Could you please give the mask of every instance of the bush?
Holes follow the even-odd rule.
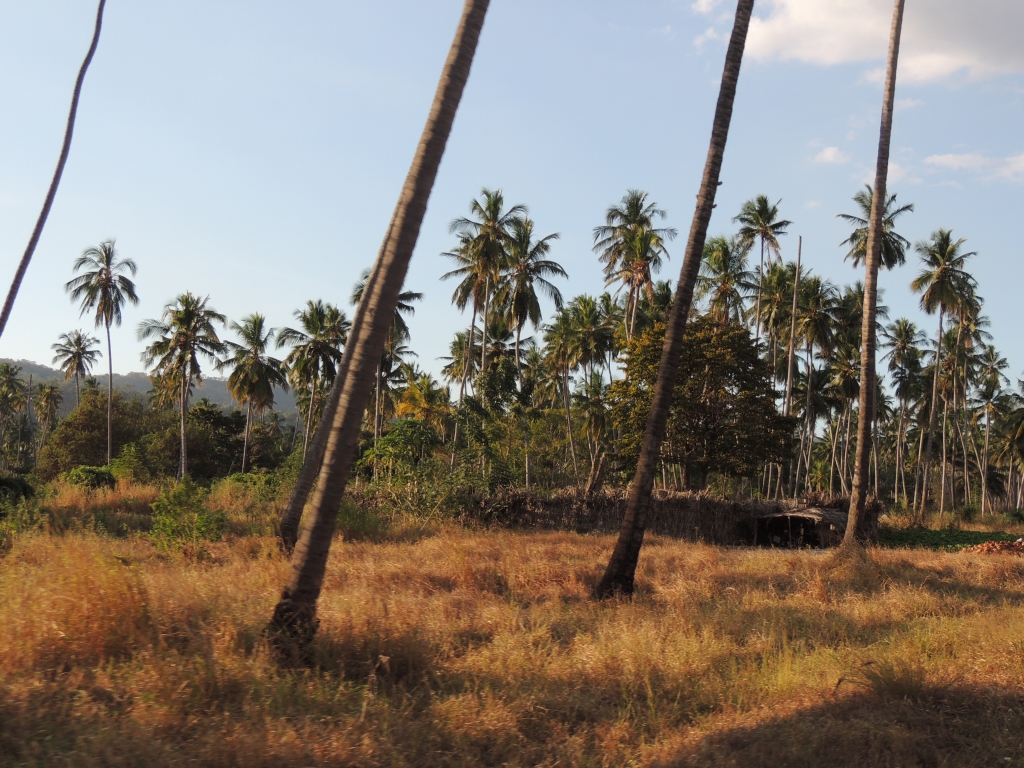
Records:
[[[197,543],[203,541],[215,541],[220,539],[225,525],[225,516],[220,512],[210,512],[205,505],[209,493],[187,477],[165,492],[152,503],[153,523],[152,535],[159,545],[166,548],[175,545]]]
[[[18,475],[11,473],[0,474],[0,499],[7,501],[15,502],[21,499],[27,499],[32,498],[35,494],[35,489],[26,479]]]
[[[79,466],[63,474],[62,479],[69,484],[83,486],[93,489],[106,488],[114,488],[116,484],[116,478],[110,468],[93,466]]]

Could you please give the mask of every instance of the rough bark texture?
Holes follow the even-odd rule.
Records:
[[[733,30],[727,51],[709,149],[697,203],[676,292],[670,312],[660,365],[636,473],[628,491],[628,502],[616,545],[604,575],[593,594],[600,600],[618,594],[630,595],[633,591],[635,573],[643,540],[650,501],[681,351],[681,346],[705,243],[707,230],[714,205],[748,28],[755,0],[739,0]]]
[[[867,495],[872,441],[872,424],[876,384],[876,325],[877,283],[883,236],[883,221],[887,189],[887,181],[898,58],[905,0],[895,0],[888,55],[875,179],[866,250],[866,268],[861,339],[861,374],[856,453],[849,521],[843,543],[844,547],[853,545],[860,536]]]
[[[280,655],[292,661],[304,661],[317,625],[316,608],[340,506],[353,461],[364,411],[373,385],[374,373],[385,343],[431,191],[469,73],[488,5],[488,0],[467,0],[461,19],[436,92],[431,111],[394,214],[391,233],[374,267],[378,279],[368,283],[356,313],[345,352],[344,376],[339,372],[339,396],[326,444],[320,478],[292,560],[291,573],[268,629]]]
[[[88,51],[77,76],[60,156],[47,195],[27,246],[14,277],[0,315],[0,337],[3,334],[23,279],[42,233],[56,194],[69,153],[80,95],[85,76],[97,48],[101,31],[103,14],[106,0],[99,0],[93,37]]]

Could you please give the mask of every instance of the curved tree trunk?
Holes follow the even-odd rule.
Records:
[[[0,311],[0,336],[2,336],[9,318],[21,284],[41,235],[53,203],[69,153],[80,95],[85,76],[97,48],[101,30],[103,14],[106,0],[99,1],[92,41],[77,76],[61,151],[53,177],[41,211],[25,251],[17,269],[3,307]]]
[[[876,168],[866,252],[866,268],[862,327],[861,332],[861,375],[856,454],[849,517],[843,543],[844,548],[852,545],[860,538],[875,539],[877,531],[874,521],[865,520],[865,514],[872,440],[871,427],[874,408],[876,381],[876,330],[877,280],[882,244],[889,158],[898,59],[905,0],[895,0],[891,29]]]
[[[392,236],[387,238],[383,254],[378,258],[373,271],[379,273],[379,279],[369,281],[355,315],[346,350],[337,403],[325,449],[320,479],[314,492],[310,512],[293,555],[291,573],[270,622],[271,637],[278,652],[294,661],[304,660],[317,625],[316,609],[340,506],[353,461],[365,408],[369,397],[376,365],[380,359],[440,162],[469,73],[488,6],[488,0],[466,0],[464,10],[435,95],[431,111],[395,211]]]
[[[733,29],[727,52],[705,168],[676,292],[670,311],[658,374],[646,426],[636,473],[629,490],[627,506],[616,545],[603,577],[594,592],[594,597],[600,599],[619,594],[632,595],[635,573],[643,540],[649,506],[682,348],[682,340],[689,313],[719,181],[719,176],[733,110],[733,104],[754,0],[739,0]]]
[[[110,331],[109,322],[106,326],[106,331],[108,346],[108,395],[107,418],[107,465],[111,464],[112,456],[112,357]]]

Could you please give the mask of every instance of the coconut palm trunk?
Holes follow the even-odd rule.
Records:
[[[182,389],[180,400],[180,451],[179,480],[183,480],[187,473],[187,411],[188,395],[192,376],[183,374]]]
[[[101,31],[103,15],[106,0],[99,0],[92,41],[78,73],[74,89],[61,151],[55,171],[42,208],[25,251],[17,269],[3,307],[0,311],[0,337],[3,334],[23,279],[38,243],[53,203],[69,153],[73,134],[79,100],[85,76],[96,51]]]
[[[243,441],[243,451],[241,465],[241,473],[244,474],[246,472],[248,455],[249,441],[251,429],[251,417],[252,405],[249,401],[247,405],[246,420]]]
[[[110,465],[112,458],[112,394],[113,390],[112,383],[112,353],[110,331],[110,324],[108,320],[106,324],[106,332],[108,347],[108,393],[107,416],[107,464]]]
[[[594,592],[596,599],[608,598],[616,594],[632,595],[634,579],[646,526],[646,520],[682,349],[682,343],[718,186],[720,171],[732,115],[733,106],[754,0],[739,0],[733,29],[727,51],[708,154],[676,292],[670,311],[659,369],[646,426],[636,473],[629,489],[627,506],[616,545],[603,577]]]
[[[861,539],[875,540],[877,531],[875,521],[866,519],[865,515],[872,441],[871,429],[876,385],[876,329],[877,283],[884,229],[883,219],[887,194],[887,181],[898,59],[905,0],[895,0],[890,37],[874,188],[866,251],[865,283],[861,340],[861,377],[856,450],[849,517],[843,543],[844,548],[851,546]]]
[[[332,418],[320,476],[312,501],[310,511],[293,555],[291,573],[269,624],[275,647],[282,655],[296,661],[305,659],[317,625],[316,610],[341,501],[353,461],[365,408],[371,391],[376,364],[380,359],[440,162],[469,73],[488,6],[488,0],[467,0],[438,86],[427,122],[395,211],[392,233],[374,267],[377,279],[370,278],[356,313],[345,353],[337,406]]]
[[[921,488],[919,514],[919,520],[923,522],[928,496],[930,464],[933,442],[933,437],[938,424],[938,410],[937,406],[938,394],[938,386],[941,358],[941,342],[943,335],[943,326],[945,310],[945,305],[939,305],[939,322],[934,365],[931,401],[921,476]]]

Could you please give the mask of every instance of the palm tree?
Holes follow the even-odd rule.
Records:
[[[893,192],[886,201],[882,215],[882,243],[880,255],[880,266],[890,270],[905,263],[907,249],[910,245],[909,241],[895,231],[896,220],[905,214],[914,211],[914,205],[910,203],[896,208],[897,195]],[[839,213],[837,217],[856,227],[850,236],[840,244],[850,247],[845,258],[852,261],[855,268],[866,262],[867,243],[869,234],[869,220],[871,215],[873,202],[873,188],[866,184],[864,189],[857,192],[853,198],[860,210],[861,216]]]
[[[695,293],[699,300],[708,299],[709,314],[722,323],[741,322],[744,312],[744,300],[749,293],[753,275],[746,267],[749,249],[742,246],[738,240],[723,237],[709,239],[705,246],[704,255]]]
[[[301,329],[283,328],[277,332],[276,346],[291,345],[293,348],[284,361],[289,370],[294,390],[309,391],[303,447],[303,457],[307,450],[317,405],[317,395],[320,390],[329,387],[335,378],[339,361],[350,330],[350,324],[342,310],[321,300],[310,300],[304,309],[295,310],[293,314],[298,321]]]
[[[120,326],[122,318],[122,308],[126,302],[138,305],[134,282],[124,273],[136,274],[138,265],[131,259],[117,257],[113,239],[101,242],[99,246],[86,249],[73,265],[73,272],[87,271],[65,284],[65,288],[70,294],[71,301],[81,301],[81,315],[85,315],[87,311],[95,310],[95,327],[104,326],[106,330],[108,353],[108,403],[107,436],[107,464],[112,460],[112,360],[110,330],[112,323]]]
[[[904,435],[908,406],[918,393],[921,372],[922,346],[927,340],[925,334],[917,328],[916,324],[905,318],[899,318],[883,330],[884,346],[889,351],[881,358],[888,361],[888,371],[895,389],[895,394],[900,405],[897,429],[896,450],[896,473],[894,485],[894,498],[898,503],[901,478],[904,474]],[[907,496],[904,478],[903,482],[904,500],[906,503]]]
[[[567,272],[556,262],[545,258],[549,255],[552,241],[560,238],[558,233],[550,234],[536,241],[533,236],[534,224],[528,217],[512,220],[510,235],[507,247],[507,266],[498,289],[498,301],[504,307],[515,330],[515,356],[518,381],[522,385],[522,374],[520,362],[520,347],[522,330],[528,320],[537,329],[542,319],[537,288],[552,301],[556,310],[562,309],[562,293],[546,278],[555,276],[568,278]]]
[[[187,438],[186,431],[188,400],[193,384],[202,384],[202,371],[199,360],[200,354],[214,361],[225,348],[214,327],[215,323],[225,324],[226,318],[208,305],[208,297],[201,299],[187,291],[165,306],[162,318],[145,320],[138,325],[139,341],[153,339],[141,356],[147,367],[154,366],[156,374],[175,383],[179,393],[180,425],[180,451],[179,480],[187,476]]]
[[[663,258],[669,258],[665,243],[675,238],[677,230],[673,228],[656,228],[653,221],[657,218],[664,219],[668,213],[647,200],[649,193],[636,189],[630,189],[618,204],[607,209],[604,224],[593,229],[594,242],[593,249],[604,266],[607,286],[619,281],[621,288],[628,288],[624,318],[627,341],[634,331],[640,292],[645,290],[649,299],[653,298],[653,274],[660,270]]]
[[[781,251],[778,237],[785,235],[791,221],[778,219],[780,200],[772,206],[767,196],[761,195],[744,203],[734,221],[741,225],[738,234],[739,243],[748,250],[756,240],[760,240],[761,249],[758,276],[758,287],[756,303],[756,328],[755,337],[760,340],[761,318],[761,288],[764,272],[766,249],[769,254],[781,259]]]
[[[80,68],[74,88],[61,151],[43,206],[35,225],[28,244],[17,269],[7,296],[0,314],[0,337],[3,334],[23,279],[38,243],[53,203],[62,175],[69,154],[80,96],[85,76],[96,51],[101,31],[103,14],[106,0],[99,0],[93,35],[90,46]]]
[[[981,358],[979,399],[985,418],[985,432],[982,465],[980,469],[982,486],[981,505],[981,512],[984,516],[988,510],[988,476],[991,434],[991,419],[1004,384],[1010,381],[1003,372],[1009,365],[1006,359],[1001,357],[993,345],[986,345]]]
[[[744,48],[754,0],[739,0],[733,30],[727,50],[707,159],[676,293],[669,315],[658,376],[654,389],[636,473],[629,489],[627,506],[616,545],[605,572],[594,593],[596,598],[607,598],[619,593],[628,595],[633,593],[635,573],[643,540],[648,510],[682,349],[683,334],[690,311],[707,232],[714,205]]]
[[[337,399],[319,478],[310,506],[310,512],[293,556],[291,572],[270,623],[272,641],[279,652],[297,661],[305,657],[316,628],[316,608],[340,506],[354,457],[364,413],[372,386],[375,369],[382,353],[440,162],[469,73],[488,6],[488,0],[466,0],[463,14],[441,76],[429,116],[383,246],[368,280],[364,300],[360,302],[339,376]]]
[[[93,349],[100,341],[79,330],[75,330],[61,335],[57,343],[51,347],[56,353],[52,361],[65,375],[64,381],[74,377],[76,388],[76,406],[80,405],[80,380],[90,375],[92,368],[100,354],[98,350]]]
[[[462,247],[472,264],[472,272],[466,272],[466,280],[472,275],[475,282],[483,281],[482,300],[482,309],[485,326],[490,318],[490,304],[491,298],[507,265],[513,222],[527,216],[527,208],[522,205],[515,205],[504,211],[504,198],[501,190],[492,191],[484,188],[480,200],[473,200],[470,205],[471,218],[457,218],[450,223],[449,232],[462,236]],[[481,349],[481,371],[487,371],[487,344],[482,344]],[[447,279],[463,272],[464,267],[445,274],[441,279]]]
[[[63,396],[58,385],[40,383],[36,387],[34,400],[37,414],[42,430],[40,444],[44,443],[49,432],[56,426],[61,405],[63,401]]]
[[[923,488],[920,500],[919,514],[923,516],[927,499],[928,479],[934,432],[937,424],[938,410],[937,406],[944,318],[948,310],[958,308],[973,295],[976,282],[964,269],[967,260],[977,254],[973,252],[962,253],[961,248],[966,239],[953,240],[951,230],[940,229],[932,234],[931,240],[918,243],[915,247],[925,266],[911,285],[912,291],[923,294],[920,301],[922,309],[929,314],[938,313],[939,321],[935,353],[932,393],[922,475]]]
[[[229,328],[238,336],[240,343],[225,340],[224,347],[229,356],[219,367],[232,366],[232,371],[227,380],[228,390],[238,403],[246,406],[246,422],[244,431],[241,473],[246,472],[253,408],[262,413],[267,408],[272,408],[274,404],[274,386],[287,389],[288,384],[283,362],[266,354],[277,329],[267,328],[265,316],[254,313],[242,319],[242,323],[232,322]]]
[[[886,233],[884,216],[887,201],[887,182],[898,57],[905,0],[895,0],[888,55],[886,80],[883,99],[880,134],[871,212],[865,250],[864,306],[861,339],[861,381],[858,418],[857,445],[849,517],[843,543],[845,547],[853,546],[860,536],[875,537],[874,521],[862,520],[865,514],[872,441],[872,427],[875,415],[876,365],[876,330],[877,280]]]

